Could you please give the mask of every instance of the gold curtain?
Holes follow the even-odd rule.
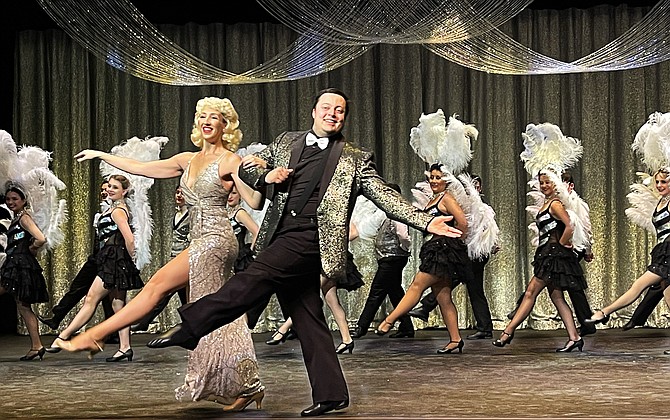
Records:
[[[53,301],[37,308],[43,314],[60,298],[91,249],[91,219],[97,208],[98,164],[77,164],[71,157],[82,148],[108,149],[131,136],[164,135],[171,139],[161,156],[194,149],[189,140],[195,101],[204,96],[229,96],[239,113],[244,142],[270,142],[279,132],[309,128],[313,93],[331,85],[347,92],[352,102],[345,133],[350,140],[375,152],[378,168],[385,178],[400,184],[406,197],[410,197],[410,187],[423,178],[424,163],[414,154],[408,143],[410,128],[418,124],[419,115],[441,109],[477,126],[480,132],[470,172],[482,175],[487,200],[497,212],[503,247],[487,266],[485,286],[496,328],[503,328],[506,315],[529,280],[532,255],[525,211],[528,177],[519,161],[521,134],[528,123],[552,122],[560,126],[565,134],[582,139],[585,155],[574,171],[577,190],[591,206],[596,260],[586,266],[591,306],[595,309],[608,304],[625,291],[646,266],[654,239],[629,223],[624,214],[628,186],[642,166],[629,148],[635,133],[652,111],[670,111],[670,96],[663,86],[669,82],[670,70],[668,63],[631,71],[547,76],[501,76],[472,71],[441,59],[421,47],[382,45],[340,69],[310,79],[259,85],[179,87],[160,85],[133,78],[95,59],[58,30],[22,32],[17,36],[13,135],[19,144],[35,144],[54,152],[53,170],[69,187],[63,194],[70,208],[65,243],[43,261]],[[585,10],[525,11],[501,29],[539,52],[570,61],[607,43],[642,17],[647,9],[605,6]],[[278,52],[296,37],[290,30],[276,24],[197,25],[162,26],[161,30],[189,51],[221,67],[236,72],[254,66]],[[143,271],[146,279],[168,260],[175,180],[158,180],[150,191],[155,226],[152,244],[153,263]],[[366,288],[350,293],[340,291],[341,301],[352,323],[361,312],[375,268],[369,245],[356,244],[356,257],[367,280]],[[561,328],[549,299],[543,294],[527,324],[536,329]],[[472,326],[474,322],[463,286],[455,291],[461,328]],[[414,233],[413,256],[404,273],[407,283],[417,269],[421,235]],[[257,331],[273,329],[282,316],[274,303]],[[650,325],[667,326],[667,309],[661,304],[650,319]],[[160,330],[178,321],[173,304],[159,319]],[[622,325],[636,305],[620,310],[609,326]],[[428,324],[442,325],[436,310]]]

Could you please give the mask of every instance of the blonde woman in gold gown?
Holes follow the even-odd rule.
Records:
[[[226,212],[227,196],[234,186],[252,207],[260,206],[262,197],[241,181],[237,175],[240,158],[232,152],[239,146],[242,135],[239,129],[238,115],[228,99],[206,97],[197,102],[191,141],[202,149],[198,153],[184,152],[167,159],[149,162],[141,162],[93,150],[84,150],[74,157],[79,161],[99,158],[120,169],[140,175],[156,178],[169,178],[181,175],[180,185],[191,215],[191,245],[158,271],[135,298],[113,317],[73,338],[65,349],[73,351],[101,349],[99,345],[108,334],[136,322],[149,312],[163,296],[188,284],[192,301],[217,290],[230,278],[238,251],[238,245]],[[175,391],[178,399],[209,400],[224,404],[224,410],[241,411],[254,401],[259,409],[265,392],[258,375],[258,366],[251,336],[244,319],[240,318],[231,324],[215,330],[202,340],[196,349],[190,353],[185,383]]]

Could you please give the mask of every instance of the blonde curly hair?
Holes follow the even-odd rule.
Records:
[[[206,97],[199,100],[196,105],[193,128],[190,136],[191,140],[197,147],[202,148],[204,139],[201,131],[198,126],[198,122],[199,116],[205,108],[213,109],[221,113],[227,124],[224,130],[223,138],[224,146],[232,152],[236,152],[243,137],[242,132],[239,128],[239,120],[238,115],[231,102],[228,98]]]

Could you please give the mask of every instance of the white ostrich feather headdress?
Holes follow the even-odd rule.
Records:
[[[130,224],[133,229],[136,251],[135,263],[138,269],[142,269],[151,259],[150,246],[153,226],[152,211],[148,199],[148,191],[154,183],[154,179],[125,172],[101,160],[100,171],[104,179],[108,179],[112,175],[124,175],[131,184],[129,193],[126,199],[126,203],[130,211],[131,217]],[[160,151],[169,140],[167,137],[148,137],[144,140],[134,137],[112,148],[111,154],[141,161],[151,161],[159,159]]]
[[[659,169],[670,166],[670,113],[655,112],[650,114],[647,121],[638,131],[632,145],[632,149],[639,154],[643,163],[647,166],[648,170],[653,173]]]
[[[631,222],[655,234],[656,230],[652,222],[652,216],[660,199],[660,195],[654,185],[653,175],[660,169],[670,170],[670,113],[655,112],[649,115],[648,119],[638,131],[633,141],[632,148],[640,157],[649,172],[637,172],[638,182],[631,184],[627,198],[630,204],[625,213]]]
[[[447,126],[445,116],[442,110],[438,109],[435,113],[421,115],[418,126],[412,128],[410,134],[410,144],[416,153],[420,157],[428,164],[438,163],[442,166],[443,172],[458,174],[467,167],[472,157],[471,140],[476,140],[479,131],[472,125],[465,124],[454,116],[449,117],[449,122]]]
[[[27,202],[26,210],[30,213],[38,227],[46,237],[47,241],[46,246],[40,250],[44,251],[52,249],[63,241],[64,237],[61,227],[67,215],[66,202],[57,198],[57,191],[65,189],[65,185],[49,168],[52,154],[36,146],[27,146],[17,147],[11,135],[4,130],[0,130],[0,150],[2,154],[0,161],[0,181],[2,181],[3,193],[10,187],[16,187],[25,194]]]
[[[526,170],[531,176],[535,176],[542,170],[550,165],[559,176],[567,169],[575,165],[581,157],[583,152],[583,148],[579,139],[565,136],[559,127],[550,123],[544,123],[537,125],[531,123],[527,125],[526,130],[522,135],[525,150],[520,155],[522,161]]]

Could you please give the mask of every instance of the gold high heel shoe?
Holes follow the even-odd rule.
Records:
[[[242,411],[253,402],[256,401],[256,409],[261,409],[262,403],[264,396],[264,389],[254,394],[247,396],[241,396],[236,399],[232,404],[228,405],[224,405],[223,411],[229,412],[233,412]]]
[[[59,347],[60,347],[64,350],[71,352],[89,351],[88,359],[92,359],[94,355],[98,353],[103,351],[104,347],[104,343],[101,345],[94,339],[84,333],[78,335],[71,338],[70,340],[59,343]],[[91,341],[87,344],[85,340]]]

